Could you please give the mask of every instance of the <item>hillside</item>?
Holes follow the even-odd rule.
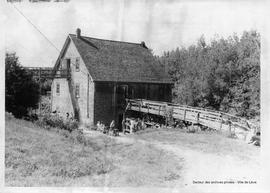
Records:
[[[118,141],[110,137],[103,135],[89,136],[91,143],[86,146],[75,142],[54,131],[50,131],[42,129],[30,122],[25,121],[6,116],[5,149],[5,186],[105,186],[170,186],[181,177],[182,162],[171,153],[160,150],[149,144],[142,144],[138,142],[134,142],[130,143]]]
[[[260,170],[260,148],[255,146],[249,145],[242,141],[226,137],[216,132],[205,132],[189,133],[184,129],[146,129],[135,134],[117,137],[111,137],[100,133],[96,131],[85,131],[84,137],[88,140],[86,144],[79,143],[68,133],[53,129],[49,130],[42,129],[30,122],[25,121],[6,116],[5,179],[6,186],[84,186],[135,187],[139,186],[178,187],[194,187],[194,180],[210,180],[231,181],[236,182],[240,180],[245,180],[257,182]]]

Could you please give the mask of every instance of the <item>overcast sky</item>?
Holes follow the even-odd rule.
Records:
[[[147,46],[153,49],[154,53],[159,55],[166,51],[183,46],[188,46],[196,42],[199,37],[203,34],[208,42],[216,33],[220,36],[226,37],[235,33],[241,35],[244,30],[249,30],[254,29],[260,32],[266,19],[264,15],[264,2],[246,1],[183,1],[132,0],[104,1],[99,0],[87,1],[72,0],[68,3],[30,3],[26,2],[13,4],[59,49],[61,49],[66,38],[69,33],[75,33],[77,27],[81,28],[82,35],[100,38],[134,42],[138,42],[145,41]],[[9,51],[16,51],[23,66],[52,66],[59,53],[27,20],[18,13],[12,4],[8,4],[5,10],[6,16],[6,49]]]

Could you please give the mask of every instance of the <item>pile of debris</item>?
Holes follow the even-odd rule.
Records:
[[[138,131],[143,130],[150,127],[153,128],[159,128],[162,126],[158,123],[154,122],[150,119],[151,120],[147,120],[138,118],[126,118],[126,119],[122,121],[122,129],[124,134],[127,133],[133,133]]]
[[[106,126],[106,125],[99,121],[97,123],[97,130],[105,134],[107,134],[113,136],[119,136],[119,131],[117,127],[115,126],[115,122],[113,119],[110,125],[111,126]]]
[[[159,128],[162,126],[158,123],[156,123],[150,120],[145,121],[144,119],[136,118],[124,118],[121,124],[121,132],[124,134],[130,133],[131,134],[141,130],[143,130],[150,127],[153,128]],[[96,126],[96,130],[105,134],[107,134],[113,136],[119,136],[120,131],[115,125],[115,121],[113,120],[110,125],[111,126],[106,126],[105,124],[100,121],[98,121]]]

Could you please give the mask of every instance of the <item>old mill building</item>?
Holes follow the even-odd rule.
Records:
[[[79,120],[81,124],[95,124],[100,121],[107,125],[114,119],[118,126],[122,119],[125,106],[125,98],[136,98],[160,101],[171,102],[171,89],[172,83],[164,67],[155,58],[144,42],[140,43],[133,43],[118,41],[100,39],[89,37],[81,36],[81,30],[77,29],[76,34],[69,34],[65,42],[54,67],[54,76],[51,88],[52,111],[57,111],[60,115],[65,117],[68,115],[73,116]]]

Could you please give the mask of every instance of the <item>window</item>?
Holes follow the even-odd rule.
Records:
[[[80,89],[80,85],[78,84],[76,84],[75,91],[75,97],[78,98],[80,97],[80,92],[79,94]]]
[[[80,58],[76,58],[76,66],[75,64],[76,71],[79,71],[80,69]]]
[[[70,67],[71,59],[69,58],[67,59],[66,60],[66,67],[69,71]]]
[[[56,94],[59,95],[60,95],[60,83],[56,83]]]
[[[67,69],[69,64],[70,64],[70,58],[63,58],[60,66],[62,66],[58,69],[62,70],[66,70]]]

